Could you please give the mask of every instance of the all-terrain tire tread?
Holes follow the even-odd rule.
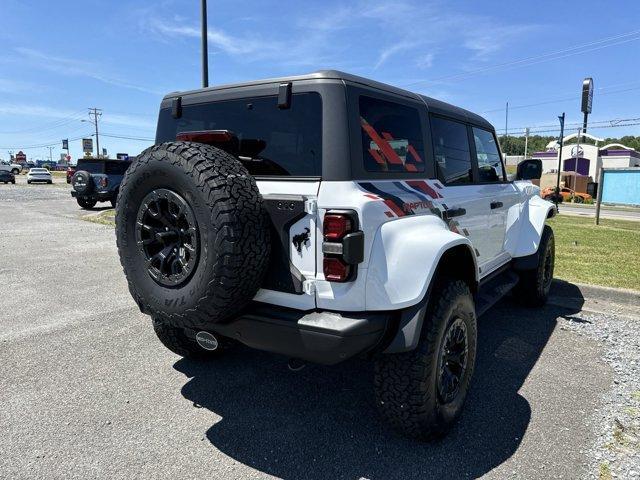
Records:
[[[204,329],[208,324],[222,321],[234,315],[254,296],[260,286],[267,267],[270,247],[268,221],[255,180],[238,160],[226,152],[208,145],[190,142],[169,142],[150,147],[140,154],[125,175],[120,186],[116,210],[117,241],[122,267],[127,275],[127,266],[135,249],[128,247],[125,233],[123,213],[127,211],[129,200],[127,194],[138,170],[152,171],[151,162],[170,162],[185,174],[206,200],[206,205],[210,212],[210,229],[215,238],[216,263],[214,269],[217,274],[210,278],[204,293],[197,301],[195,306],[180,313],[168,313],[148,302],[128,275],[128,287],[133,297],[144,312],[183,328]],[[203,242],[200,248],[208,248]]]
[[[379,411],[390,426],[407,437],[428,441],[442,436],[450,426],[438,423],[428,405],[436,392],[431,386],[435,383],[430,373],[435,369],[433,363],[438,361],[437,355],[438,343],[438,322],[443,321],[443,317],[453,301],[460,296],[471,296],[468,285],[460,280],[445,280],[438,282],[432,293],[432,300],[426,313],[418,346],[410,352],[382,355],[376,360],[374,378],[376,401]],[[475,337],[476,331],[468,332]],[[473,374],[473,363],[469,375]]]

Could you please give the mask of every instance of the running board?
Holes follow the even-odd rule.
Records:
[[[480,285],[479,291],[476,297],[476,316],[479,317],[482,315],[509,292],[518,282],[519,276],[511,270],[506,270],[493,277]]]

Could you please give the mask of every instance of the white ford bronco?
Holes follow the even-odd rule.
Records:
[[[545,303],[554,271],[554,236],[544,221],[554,213],[553,205],[539,197],[539,189],[527,180],[540,177],[541,165],[537,159],[520,163],[515,180],[506,175],[494,128],[483,118],[460,108],[401,89],[337,71],[324,71],[303,76],[268,80],[168,94],[161,103],[155,145],[141,153],[124,176],[116,205],[117,247],[131,293],[142,312],[151,316],[157,337],[173,352],[188,357],[215,356],[235,342],[305,361],[331,365],[359,355],[374,361],[376,402],[383,417],[400,432],[413,438],[430,439],[444,434],[459,417],[470,385],[476,355],[477,317],[513,288],[521,301],[534,307]]]

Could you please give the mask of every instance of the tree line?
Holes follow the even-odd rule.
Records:
[[[524,155],[525,151],[525,136],[502,136],[500,139],[500,145],[502,150],[505,155]],[[545,151],[547,146],[550,142],[559,139],[556,137],[550,136],[530,135],[528,141],[527,154],[530,155],[534,152]],[[619,143],[636,150],[640,151],[640,136],[624,136],[619,138],[608,137],[599,145],[602,146],[612,143]],[[576,143],[575,138],[567,143]],[[592,144],[592,140],[587,139],[586,142]],[[580,143],[585,143],[584,138]]]

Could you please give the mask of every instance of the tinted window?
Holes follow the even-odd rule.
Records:
[[[320,95],[316,93],[301,93],[292,95],[291,107],[287,109],[278,109],[276,96],[253,98],[187,106],[183,106],[181,119],[173,119],[170,109],[161,110],[156,142],[174,141],[177,133],[202,130],[228,130],[236,134],[239,140],[239,157],[252,175],[321,176],[321,164],[322,116]]]
[[[505,177],[501,157],[493,133],[473,126],[473,132],[479,172],[479,182],[498,182],[503,181]]]
[[[106,162],[105,167],[105,173],[112,175],[124,175],[130,164],[129,162],[123,161],[115,161],[113,162]]]
[[[425,168],[423,139],[422,135],[420,117],[417,109],[392,102],[385,101],[361,95],[359,102],[362,145],[364,166],[367,171],[376,172],[424,172]]]
[[[431,121],[432,136],[434,147],[434,152],[437,169],[440,180],[447,184],[467,184],[473,181],[471,158],[466,125],[462,123],[438,117],[432,116]]]
[[[77,170],[82,170],[86,171],[90,173],[103,173],[104,165],[104,161],[94,160],[79,160],[77,166]]]

